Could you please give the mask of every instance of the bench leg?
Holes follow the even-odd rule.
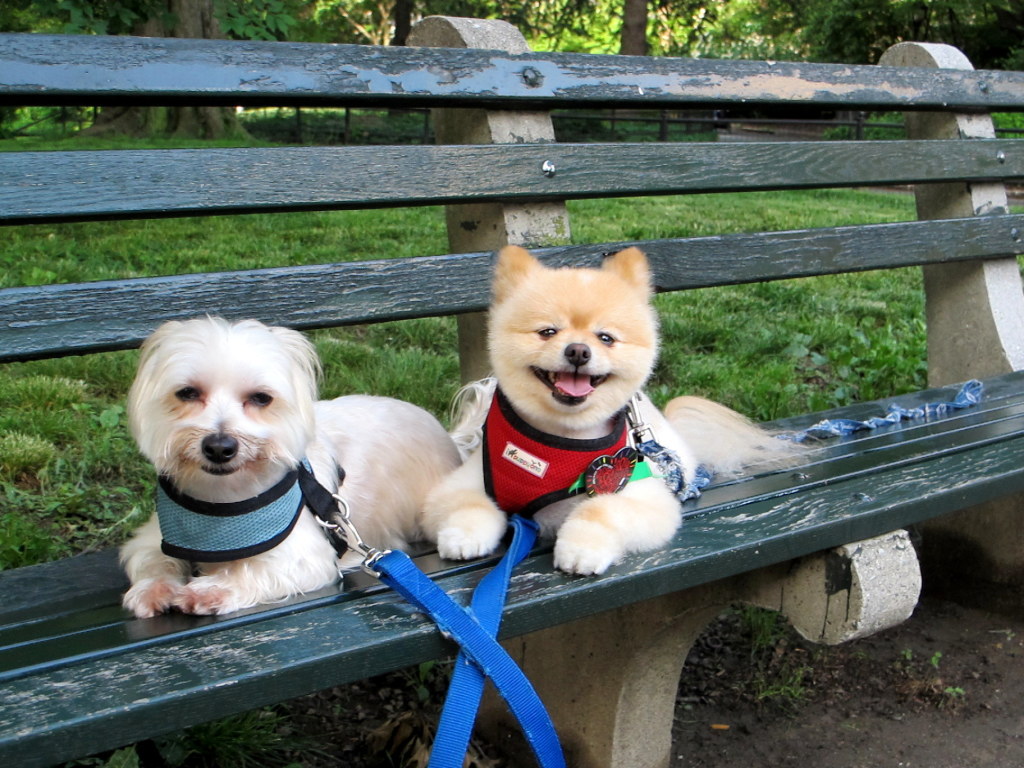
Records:
[[[929,265],[924,268],[928,338],[929,384],[935,387],[979,377],[993,376],[1024,368],[1024,295],[1016,257],[983,261]],[[914,185],[918,218],[922,220],[1005,214],[1010,212],[1004,184],[979,182]],[[909,139],[995,139],[994,124],[988,115],[908,112],[904,118]],[[971,63],[957,48],[943,44],[901,43],[888,49],[878,63],[884,65],[973,70]]]
[[[671,762],[671,735],[678,684],[689,649],[708,623],[733,603],[746,602],[781,611],[805,637],[816,642],[834,644],[896,625],[910,616],[919,596],[920,578],[915,552],[904,530],[755,572],[632,604],[507,641],[505,645],[530,678],[555,721],[570,765],[576,768],[665,768]],[[510,753],[522,750],[519,731],[494,693],[485,698],[480,719],[481,734]]]
[[[665,768],[669,763],[676,694],[683,665],[690,647],[711,620],[730,604],[732,595],[727,586],[711,585],[644,601],[508,641],[505,647],[525,670],[551,714],[563,744],[568,764],[577,768]],[[508,747],[522,739],[515,724],[509,720],[503,703],[493,695],[486,697],[480,720],[481,733],[491,742]]]
[[[920,595],[922,579],[916,552],[907,531],[899,530],[882,536],[849,544],[755,574],[753,581],[739,597],[742,601],[781,612],[804,638],[817,644],[834,645],[870,635],[903,622],[911,616]]]

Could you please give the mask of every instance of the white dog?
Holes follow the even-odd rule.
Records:
[[[338,578],[338,555],[301,495],[296,478],[304,462],[321,486],[344,497],[364,541],[377,548],[400,548],[421,537],[417,517],[422,500],[435,482],[458,465],[458,452],[441,425],[423,409],[395,399],[357,395],[316,402],[316,383],[320,365],[310,342],[298,332],[249,320],[232,323],[216,317],[163,324],[143,345],[137,375],[129,393],[128,414],[133,438],[161,476],[157,513],[122,547],[121,560],[132,583],[122,602],[136,616],[147,617],[173,609],[192,614],[222,614],[321,588]]]

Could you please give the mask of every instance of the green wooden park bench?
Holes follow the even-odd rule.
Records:
[[[1019,610],[1024,592],[1024,535],[1017,506],[1024,486],[1024,376],[1024,305],[1017,256],[1024,251],[1024,216],[1010,213],[1004,184],[1024,179],[1024,140],[995,138],[989,112],[1024,110],[1024,73],[975,71],[958,51],[941,45],[900,44],[871,66],[532,53],[516,30],[502,22],[431,17],[418,24],[409,48],[86,36],[0,35],[0,105],[178,105],[432,108],[437,145],[0,153],[0,224],[10,228],[34,223],[442,204],[447,207],[451,253],[377,261],[0,289],[0,363],[134,348],[162,321],[211,313],[309,329],[428,316],[458,315],[464,377],[486,374],[482,332],[493,252],[508,242],[530,245],[555,264],[593,264],[620,243],[569,243],[565,199],[914,184],[919,221],[633,242],[649,254],[660,291],[923,265],[927,296],[929,391],[894,398],[905,406],[950,399],[963,380],[984,379],[984,401],[943,418],[915,420],[822,443],[798,467],[713,486],[684,506],[680,534],[663,550],[629,557],[599,578],[568,577],[552,569],[550,552],[540,549],[518,569],[501,634],[548,705],[573,766],[667,766],[676,685],[690,643],[724,606],[743,601],[782,610],[807,637],[830,644],[892,626],[911,614],[921,587]],[[453,648],[423,616],[366,576],[290,603],[218,618],[129,619],[118,605],[125,582],[110,551],[0,573],[0,765],[37,767],[97,753],[192,725],[451,654]],[[555,141],[549,110],[593,107],[629,110],[892,110],[906,114],[907,140],[849,141],[565,144]],[[426,555],[420,561],[448,592],[464,598],[491,561],[452,567]],[[510,729],[500,706],[490,702],[481,717],[484,728]],[[860,419],[879,414],[880,404],[866,403],[828,414]],[[820,413],[776,426],[808,426]]]

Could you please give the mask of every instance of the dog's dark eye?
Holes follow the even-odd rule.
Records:
[[[175,393],[176,398],[183,402],[192,402],[200,399],[201,395],[200,390],[194,387],[188,386],[180,389]]]
[[[540,337],[545,338],[549,338],[555,336],[559,331],[555,328],[550,327],[542,329],[537,332]]]
[[[607,346],[611,346],[615,343],[616,339],[610,334],[604,332],[600,332],[596,334],[599,341],[600,341]]]
[[[269,394],[264,392],[254,392],[248,398],[248,403],[258,407],[266,407],[273,401],[273,397]]]

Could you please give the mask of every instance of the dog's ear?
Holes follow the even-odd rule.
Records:
[[[636,247],[630,247],[615,254],[606,259],[602,265],[603,269],[614,273],[624,281],[646,294],[652,292],[651,277],[648,261],[644,253]]]
[[[317,397],[317,385],[321,372],[320,361],[315,348],[311,341],[301,332],[281,326],[267,327],[267,330],[277,338],[291,361],[296,391],[304,394],[308,393],[310,401]]]
[[[503,300],[535,270],[543,268],[538,260],[522,247],[510,245],[502,248],[498,255],[492,287],[493,299],[498,302]]]
[[[178,321],[167,321],[154,330],[142,343],[135,374],[126,399],[126,409],[130,431],[141,447],[144,431],[143,421],[147,404],[156,401],[162,378],[156,370],[159,366],[160,351],[166,341],[177,333],[183,324]]]
[[[154,330],[142,343],[140,349],[139,369],[154,355],[156,350],[164,343],[166,339],[171,338],[180,331],[184,324],[180,321],[172,320],[163,323]]]

